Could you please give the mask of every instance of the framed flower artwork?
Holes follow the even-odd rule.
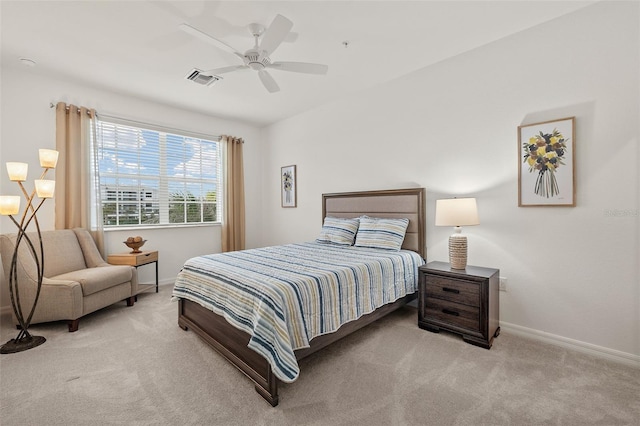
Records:
[[[537,206],[559,206],[574,207],[576,203],[575,196],[576,192],[575,181],[575,117],[518,126],[519,149],[518,188],[518,207]]]
[[[286,208],[287,207],[297,207],[297,197],[296,168],[295,164],[289,166],[281,167],[281,206]]]

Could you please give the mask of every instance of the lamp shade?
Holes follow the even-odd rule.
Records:
[[[436,200],[435,226],[462,226],[479,225],[479,220],[476,199],[474,198],[454,198],[452,199],[446,199]]]
[[[0,215],[14,215],[18,214],[19,210],[21,197],[19,196],[0,196]]]
[[[49,149],[39,149],[39,158],[41,167],[46,168],[55,168],[57,164],[59,153],[58,151]]]
[[[55,186],[55,180],[34,180],[35,184],[36,192],[39,198],[52,198],[54,194]]]
[[[22,182],[26,180],[28,171],[28,164],[20,162],[7,162],[6,166],[10,181],[17,181]]]

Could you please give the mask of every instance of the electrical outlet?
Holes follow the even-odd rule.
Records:
[[[502,291],[507,291],[507,278],[505,277],[500,277],[499,280],[499,290]]]

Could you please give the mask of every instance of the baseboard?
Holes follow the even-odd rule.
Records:
[[[175,278],[171,279],[161,279],[157,282],[159,286],[172,285],[175,283]],[[139,284],[146,284],[144,285],[154,284],[154,283],[147,281],[143,282],[139,282]]]
[[[640,356],[599,346],[549,333],[521,326],[500,321],[500,327],[502,331],[516,335],[571,349],[588,354],[634,367],[640,368]]]

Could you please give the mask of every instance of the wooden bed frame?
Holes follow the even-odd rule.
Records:
[[[178,325],[185,330],[190,329],[227,359],[254,382],[256,391],[273,406],[278,405],[278,380],[274,375],[268,362],[260,355],[248,347],[250,335],[232,326],[221,316],[189,300],[180,299],[179,306]],[[415,251],[425,258],[425,188],[414,188],[409,189],[323,194],[323,217],[358,217],[364,214],[374,217],[396,218],[405,217],[410,221],[402,248]],[[295,351],[296,358],[300,360],[349,334],[394,311],[417,297],[415,293],[383,306],[355,321],[344,324],[337,332],[314,338],[310,343],[310,347]]]

